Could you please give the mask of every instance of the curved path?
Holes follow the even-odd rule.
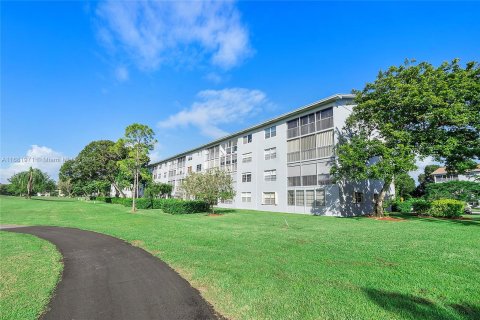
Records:
[[[206,301],[202,299],[198,291],[191,286],[165,263],[143,250],[116,238],[93,232],[70,228],[35,226],[31,227],[16,227],[3,230],[31,234],[47,240],[55,244],[63,256],[64,268],[62,278],[57,287],[54,295],[42,319],[76,319],[100,319],[104,320],[113,319],[137,320],[150,319],[218,319],[213,310]]]

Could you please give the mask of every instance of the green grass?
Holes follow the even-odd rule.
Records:
[[[1,223],[68,226],[96,231],[118,237],[144,248],[165,261],[192,283],[219,312],[231,319],[479,319],[480,312],[480,216],[471,221],[422,218],[410,218],[402,222],[381,221],[365,218],[336,218],[237,210],[226,210],[224,215],[219,217],[204,215],[167,215],[158,210],[143,210],[136,214],[129,213],[129,208],[113,204],[45,199],[31,200],[2,197],[1,202]]]
[[[61,255],[51,243],[33,236],[0,231],[0,319],[4,320],[9,319],[36,319],[44,310],[49,301],[51,295],[59,278],[62,268]]]

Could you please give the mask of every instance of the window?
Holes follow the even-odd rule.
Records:
[[[332,184],[332,180],[330,174],[327,174],[321,173],[319,174],[318,175],[318,184],[321,185],[327,185]]]
[[[188,156],[187,160],[190,161],[193,159],[192,155],[188,155]]]
[[[200,164],[199,163],[196,167],[196,171],[199,172],[202,170],[202,165]]]
[[[363,193],[361,192],[354,192],[353,199],[353,203],[362,203],[363,201]]]
[[[323,189],[317,189],[316,192],[315,207],[324,206],[325,206],[325,190]]]
[[[316,130],[318,131],[330,128],[334,127],[333,126],[333,108],[329,108],[324,110],[323,110],[316,113]]]
[[[252,161],[252,153],[250,152],[251,153],[246,153],[242,155],[242,162],[244,163],[248,163]]]
[[[296,205],[299,206],[304,206],[304,191],[302,190],[296,190]]]
[[[167,172],[164,173],[164,178],[168,177],[167,176]]]
[[[309,207],[315,207],[315,191],[313,190],[306,190],[305,193],[306,206]]]
[[[316,152],[315,135],[309,135],[311,136],[302,137],[301,140],[301,159],[304,160],[315,159],[316,157]]]
[[[266,149],[264,150],[265,160],[275,159],[276,157],[276,147],[274,147],[272,148]]]
[[[275,192],[264,192],[263,195],[263,204],[268,205],[275,205],[276,203],[276,201]]]
[[[272,138],[270,137],[275,137],[276,135],[276,126],[272,126],[272,127],[267,128],[263,131],[265,131],[265,139]]]
[[[295,205],[295,191],[293,190],[288,190],[287,198],[288,204],[288,205],[293,206],[291,205]]]
[[[329,157],[333,156],[333,147],[334,141],[333,130],[330,130],[325,132],[319,133],[318,132],[316,142],[317,150],[317,156],[318,158]]]
[[[299,136],[299,120],[298,118],[287,122],[287,139],[292,138]]]
[[[287,142],[287,162],[291,162],[300,161],[300,139],[295,139]]]
[[[287,178],[288,186],[292,187],[293,186],[299,186],[301,185],[300,166],[288,166],[287,169]]]
[[[376,202],[378,199],[378,195],[379,197],[378,193],[374,193],[373,196],[373,202]]]
[[[276,181],[276,169],[272,169],[274,170],[265,170],[264,173],[265,181]]]
[[[251,173],[243,173],[242,176],[242,182],[251,182],[252,177]]]
[[[306,164],[301,166],[302,184],[304,186],[312,186],[317,185],[317,165],[315,164]]]
[[[301,128],[301,133],[302,135],[312,133],[316,132],[315,131],[315,114],[309,114],[311,115],[304,116],[300,118]]]
[[[247,144],[252,142],[252,134],[249,134],[243,137],[243,144]]]
[[[251,192],[242,192],[241,194],[242,202],[247,203],[247,202],[250,203],[251,201]]]

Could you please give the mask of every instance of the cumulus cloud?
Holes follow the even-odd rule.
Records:
[[[272,105],[267,98],[266,94],[259,90],[252,90],[241,88],[229,88],[221,90],[206,90],[202,91],[197,94],[197,101],[192,104],[190,108],[181,111],[158,123],[160,128],[172,128],[192,126],[199,128],[201,133],[206,136],[214,138],[218,138],[227,134],[219,126],[223,124],[234,123],[239,121],[245,118],[256,114],[265,108]]]
[[[161,160],[162,159],[160,151],[162,147],[162,146],[157,142],[154,147],[154,148],[149,154],[150,159],[150,163],[153,163]]]
[[[110,50],[120,50],[130,56],[141,69],[155,69],[165,63],[178,63],[186,60],[208,58],[212,64],[227,69],[239,64],[243,60],[251,54],[248,31],[242,22],[234,1],[121,1],[108,0],[100,3],[96,10],[98,25],[97,33],[99,40]]]
[[[15,174],[20,172],[27,171],[30,167],[37,168],[46,173],[53,179],[58,180],[58,173],[61,166],[65,160],[69,160],[61,153],[45,146],[32,145],[31,148],[27,151],[25,156],[17,157],[19,156],[5,157],[2,158],[2,164],[7,164],[6,168],[0,168],[0,183],[8,183],[8,179]]]

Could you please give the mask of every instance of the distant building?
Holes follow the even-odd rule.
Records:
[[[374,200],[382,188],[383,181],[374,180],[334,184],[330,175],[330,169],[335,159],[334,148],[338,135],[351,111],[354,96],[350,94],[337,94],[282,115],[262,123],[149,165],[155,182],[170,183],[173,187],[173,196],[180,198],[185,196],[181,188],[182,181],[188,174],[218,168],[230,172],[233,178],[236,195],[233,200],[219,203],[219,207],[309,214],[342,216],[372,213],[374,209]],[[390,194],[394,194],[393,185]]]
[[[459,174],[449,173],[447,172],[445,167],[443,167],[439,168],[432,173],[432,175],[434,178],[434,182],[437,183],[445,182],[450,181],[474,181],[480,177],[480,165],[478,165],[477,168],[469,171],[464,174]]]

